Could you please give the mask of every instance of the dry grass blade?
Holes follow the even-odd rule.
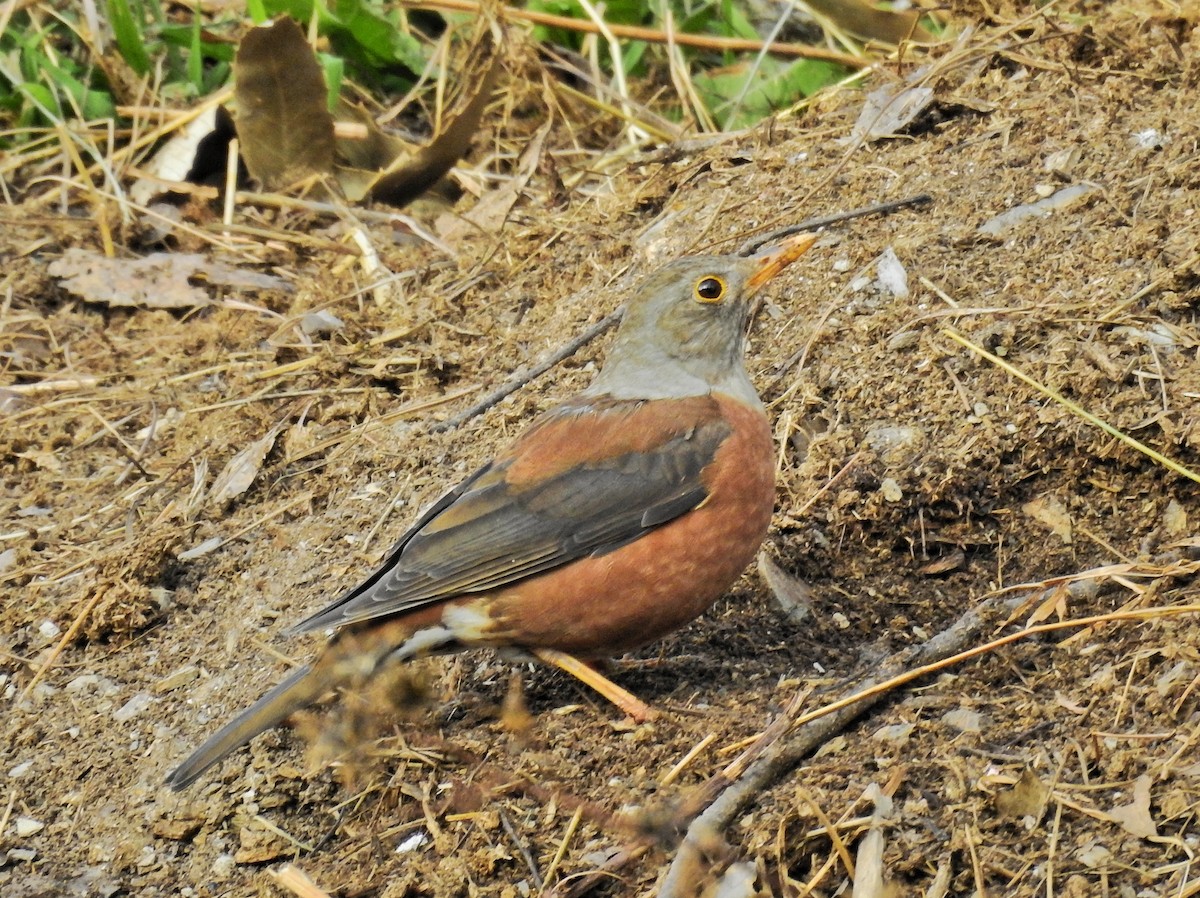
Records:
[[[606,23],[608,29],[614,37],[658,43],[670,43],[710,50],[737,52],[757,52],[764,47],[764,41],[751,39],[689,34],[675,32],[669,35],[666,31],[636,26]],[[595,34],[601,33],[600,27],[591,19],[580,19],[505,6],[502,11],[505,16],[514,20],[563,29]],[[768,46],[769,51],[783,55],[829,61],[856,69],[868,66],[870,61],[854,55],[809,45],[790,43],[775,43]],[[402,0],[403,5],[475,13],[481,10],[482,4],[473,0]]]
[[[943,332],[956,342],[984,358],[1074,414],[1164,467],[1195,482],[1200,483],[1200,474],[1169,458],[1109,424],[1049,387],[1036,380],[1005,360],[981,347],[951,328],[944,328]]]
[[[993,596],[970,610],[951,626],[916,649],[905,651],[877,666],[878,675],[844,697],[795,718],[790,737],[770,745],[761,758],[747,768],[745,772],[692,821],[659,894],[659,898],[681,898],[685,893],[689,865],[714,832],[725,832],[742,808],[753,802],[763,789],[809,754],[813,748],[849,724],[887,694],[908,683],[1031,636],[1115,621],[1140,621],[1200,613],[1200,604],[1165,606],[1089,616],[1031,627],[974,647],[959,648],[984,629],[986,620],[1004,611],[1006,603]],[[933,660],[913,667],[912,661],[925,657]]]

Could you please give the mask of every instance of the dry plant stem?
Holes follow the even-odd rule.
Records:
[[[668,35],[665,31],[637,26],[604,23],[614,37],[665,44],[669,42],[704,49],[739,52],[757,52],[766,47],[768,51],[782,55],[830,61],[855,69],[867,68],[872,61],[846,53],[795,43],[766,44],[760,40],[689,34],[676,31]],[[601,28],[593,21],[504,6],[501,10],[504,17],[535,24],[600,35]],[[401,0],[402,5],[475,13],[479,13],[483,4],[474,0]]]
[[[546,359],[534,366],[519,372],[475,405],[461,413],[433,427],[432,432],[440,432],[453,429],[488,410],[515,391],[544,373],[564,359],[572,355],[589,342],[616,325],[625,310],[622,306],[599,321]]]
[[[886,215],[906,208],[931,204],[934,198],[929,194],[922,194],[899,200],[880,203],[826,216],[811,218],[753,238],[743,243],[737,251],[737,255],[748,256],[764,246],[798,233],[815,230],[848,220],[873,215]]]
[[[1074,414],[1170,470],[1200,484],[1200,474],[1167,457],[1114,427],[1065,397],[1026,374],[1010,363],[977,345],[951,328],[944,328],[943,332],[956,342],[981,356]]]
[[[287,863],[282,865],[276,870],[270,871],[270,874],[277,884],[300,898],[330,898],[329,893],[315,885],[303,870],[294,864]]]
[[[895,654],[876,667],[879,673],[866,679],[846,696],[797,718],[793,734],[768,746],[761,757],[740,778],[725,790],[690,824],[657,898],[680,898],[687,894],[686,873],[712,842],[714,833],[724,833],[739,813],[778,778],[797,765],[823,742],[840,732],[896,688],[935,671],[1038,634],[1114,620],[1145,620],[1157,617],[1200,612],[1200,604],[1152,608],[1087,617],[1031,627],[981,645],[969,645],[996,617],[1019,604],[1020,600],[993,596],[968,611],[948,628],[921,645]]]

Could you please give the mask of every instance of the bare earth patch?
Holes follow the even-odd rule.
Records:
[[[980,29],[970,40],[977,66],[944,74],[931,109],[903,136],[852,150],[845,144],[863,95],[845,90],[806,112],[694,150],[647,155],[562,197],[539,168],[501,233],[464,237],[457,260],[378,225],[371,237],[397,280],[387,303],[364,291],[356,259],[324,247],[341,236],[329,219],[302,224],[325,242],[261,245],[225,260],[286,276],[295,292],[265,290],[191,312],[97,307],[68,296],[45,270],[69,246],[97,247],[94,229],[15,206],[4,211],[0,449],[0,895],[284,895],[269,871],[291,860],[323,888],[342,896],[563,895],[623,849],[636,855],[591,884],[596,895],[650,894],[665,875],[679,839],[677,810],[800,693],[799,710],[815,708],[1000,589],[1031,600],[979,641],[1040,621],[1195,602],[1200,486],[1098,430],[953,339],[951,329],[1165,456],[1200,470],[1200,38],[1195,19],[1148,1],[1078,6],[1087,23]],[[529,727],[500,712],[515,666],[484,652],[409,666],[366,698],[344,697],[260,738],[180,796],[160,784],[189,750],[316,648],[282,632],[361,576],[424,506],[544,407],[584,385],[607,345],[603,337],[483,415],[447,431],[432,429],[617,307],[627,265],[644,272],[659,257],[737,244],[752,228],[926,192],[931,206],[838,226],[771,288],[753,327],[749,366],[777,424],[779,496],[769,555],[809,589],[810,615],[787,618],[754,570],[702,620],[615,667],[614,678],[664,711],[655,722],[630,726],[558,673],[524,669]],[[855,871],[864,895],[1186,896],[1198,893],[1192,860],[1200,846],[1200,621],[1189,613],[1059,631],[1016,642],[897,690],[758,795],[689,875],[695,895],[735,863],[769,895],[835,895]],[[1095,187],[1073,203],[991,235],[978,231],[992,217],[1074,185]],[[212,482],[236,454],[278,428],[245,492],[211,497]],[[878,258],[890,247],[907,275],[907,296],[880,281]],[[319,307],[344,326],[303,339],[299,320]]]

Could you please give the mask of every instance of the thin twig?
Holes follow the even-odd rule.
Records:
[[[908,198],[881,203],[820,217],[811,218],[753,238],[742,244],[737,251],[738,255],[747,256],[764,246],[797,233],[814,230],[847,220],[874,215],[885,215],[905,208],[926,205],[933,202],[933,197],[929,194],[922,194]]]
[[[660,898],[678,898],[685,893],[688,873],[697,856],[712,844],[713,835],[727,831],[738,814],[779,777],[797,765],[817,747],[864,714],[894,688],[1015,641],[1043,633],[1089,626],[1101,621],[1138,620],[1200,612],[1200,605],[1167,606],[1091,616],[1027,628],[981,645],[970,644],[998,614],[1017,603],[995,595],[972,608],[948,628],[920,646],[897,653],[882,664],[875,665],[878,674],[863,681],[859,687],[842,698],[795,719],[795,730],[787,739],[776,742],[739,779],[723,791],[691,824],[658,894]]]
[[[1010,363],[979,346],[953,329],[946,327],[943,332],[956,342],[986,359],[1048,398],[1058,403],[1072,413],[1168,469],[1195,482],[1200,483],[1200,474],[1173,460],[1116,428],[1054,390],[1031,377]]]
[[[675,44],[719,51],[756,52],[767,46],[770,52],[782,55],[830,61],[855,69],[867,68],[872,62],[846,53],[802,44],[782,42],[766,45],[762,40],[680,33],[676,31],[669,36]],[[502,10],[504,17],[550,27],[596,34],[602,33],[594,21],[505,6]],[[665,44],[669,41],[667,32],[646,27],[605,23],[614,37]],[[479,13],[481,4],[475,0],[401,0],[402,5],[466,12]]]
[[[538,364],[519,372],[479,402],[461,413],[431,428],[432,432],[440,432],[457,428],[467,421],[488,410],[506,397],[551,368],[618,323],[624,311],[623,306],[609,314]]]

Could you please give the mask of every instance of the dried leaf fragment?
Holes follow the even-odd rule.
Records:
[[[273,447],[281,428],[276,426],[263,437],[242,449],[232,457],[217,477],[210,492],[210,502],[220,505],[235,498],[243,493],[250,487],[261,468],[266,456]]]
[[[97,252],[81,248],[71,248],[47,267],[50,275],[62,279],[62,287],[86,301],[116,306],[140,306],[148,308],[192,308],[208,304],[212,301],[205,290],[191,283],[193,279],[220,285],[253,289],[287,289],[289,285],[279,277],[246,271],[214,261],[201,254],[159,252],[135,259],[111,258]]]
[[[1073,535],[1072,520],[1066,508],[1061,501],[1054,497],[1042,497],[1030,501],[1022,505],[1022,511],[1027,515],[1047,527],[1067,545],[1072,543]]]
[[[1150,797],[1151,779],[1147,774],[1138,777],[1133,786],[1133,794],[1131,803],[1113,808],[1110,814],[1126,831],[1140,838],[1156,838],[1158,834],[1157,827],[1150,813]]]
[[[809,587],[802,581],[794,577],[781,568],[766,552],[760,552],[758,558],[758,569],[786,617],[795,624],[802,621],[811,615],[812,606]]]
[[[277,189],[315,174],[332,172],[334,157],[334,137],[333,118],[327,107],[327,90],[320,66],[299,25],[286,17],[271,24],[253,29],[243,39],[235,59],[236,98],[238,110],[236,125],[242,156],[251,175],[269,189]]]
[[[1040,818],[1050,794],[1050,790],[1041,781],[1032,769],[1026,768],[1017,782],[1009,789],[996,795],[995,802],[998,811],[1002,817],[1022,818],[1027,817]]]
[[[473,65],[463,72],[461,80],[464,85],[475,85],[473,92],[465,90],[458,111],[439,134],[410,158],[398,158],[369,185],[367,192],[371,199],[402,207],[428,189],[450,170],[465,155],[478,128],[501,68],[498,40],[489,30],[478,43],[473,54]]]

